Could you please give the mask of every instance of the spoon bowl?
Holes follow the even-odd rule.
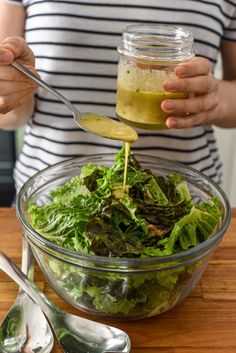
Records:
[[[117,121],[106,116],[90,112],[81,112],[66,98],[60,93],[51,86],[41,79],[35,75],[29,70],[26,67],[15,61],[10,64],[19,71],[29,77],[39,85],[48,91],[55,96],[66,105],[71,111],[73,115],[75,121],[82,129],[86,131],[103,137],[126,142],[133,143],[138,137],[137,132],[131,127],[127,125],[122,122]]]
[[[50,327],[43,313],[38,305],[21,289],[20,289],[14,303],[2,322],[0,329],[1,336],[0,349],[1,353],[35,352],[40,353],[50,353],[54,344],[54,338]],[[33,259],[33,255],[26,239],[22,236],[22,270],[32,281],[34,268]]]
[[[131,348],[129,336],[123,331],[114,327],[83,318],[66,312],[62,310],[49,300],[24,274],[11,259],[6,256],[1,250],[0,253],[0,269],[2,270],[18,284],[41,308],[48,320],[64,353],[123,353],[129,353]]]

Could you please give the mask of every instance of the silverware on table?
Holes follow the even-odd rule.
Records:
[[[0,328],[0,352],[7,353],[31,352],[44,353],[50,353],[54,344],[54,338],[50,327],[43,313],[38,305],[21,289],[20,289],[14,303],[5,317]],[[34,271],[33,255],[26,239],[22,236],[22,271],[33,281]]]
[[[6,256],[1,250],[0,252],[0,269],[2,270],[18,284],[41,308],[48,319],[53,330],[64,353],[129,353],[131,348],[129,336],[123,331],[114,327],[83,318],[66,312],[62,310],[53,303],[37,288],[35,284],[29,281],[29,280],[11,259]]]

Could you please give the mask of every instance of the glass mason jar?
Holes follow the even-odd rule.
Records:
[[[191,32],[179,27],[167,25],[143,25],[133,25],[125,27],[122,36],[122,43],[118,50],[120,55],[118,69],[116,112],[121,120],[130,125],[139,128],[155,130],[167,128],[165,122],[168,115],[161,108],[161,102],[166,99],[170,99],[187,98],[187,92],[180,92],[176,93],[168,92],[163,89],[163,81],[169,79],[175,79],[175,66],[189,60],[194,56],[193,49],[193,36]]]

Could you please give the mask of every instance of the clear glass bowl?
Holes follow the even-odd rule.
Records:
[[[16,206],[18,218],[23,228],[24,233],[30,243],[35,256],[40,267],[51,286],[60,297],[73,306],[81,310],[97,316],[118,319],[139,319],[157,315],[170,309],[182,301],[190,293],[202,274],[213,252],[221,240],[230,222],[230,206],[226,195],[218,185],[204,175],[193,169],[178,163],[155,157],[137,154],[136,158],[144,168],[150,168],[155,174],[181,173],[187,182],[195,202],[206,200],[211,195],[215,195],[219,198],[222,209],[222,218],[221,223],[210,238],[197,246],[185,251],[169,256],[146,259],[112,258],[87,255],[63,248],[47,240],[32,228],[27,210],[29,202],[36,202],[38,206],[48,202],[47,195],[54,189],[80,173],[82,167],[89,163],[110,166],[114,163],[114,154],[105,154],[70,159],[47,168],[36,174],[25,183],[19,193]]]

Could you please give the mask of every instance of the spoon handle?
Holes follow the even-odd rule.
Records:
[[[30,78],[37,83],[38,83],[38,85],[42,87],[48,91],[60,100],[65,104],[66,104],[71,111],[76,114],[78,112],[74,105],[61,94],[58,91],[54,90],[52,86],[51,86],[41,79],[34,74],[28,69],[26,67],[15,61],[14,60],[11,64],[12,66],[22,73]]]
[[[51,305],[50,301],[49,304],[45,298],[44,299],[44,294],[38,289],[34,283],[29,280],[27,276],[23,273],[13,261],[0,250],[0,269],[4,272],[16,282],[31,298],[34,302],[39,305],[45,314],[49,319],[51,318],[52,314],[50,306]]]
[[[34,260],[32,252],[28,242],[24,236],[22,236],[22,262],[21,269],[24,274],[25,274],[32,282],[34,278]]]

